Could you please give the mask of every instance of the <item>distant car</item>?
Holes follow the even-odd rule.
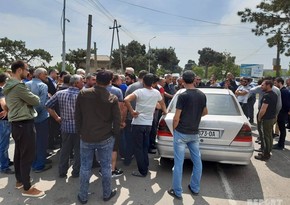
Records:
[[[254,148],[252,140],[252,135],[251,126],[248,120],[244,114],[234,94],[229,89],[209,88],[199,88],[207,96],[207,101],[208,115],[202,117],[199,128],[200,142],[200,148],[202,160],[207,161],[212,161],[221,163],[232,164],[246,165],[250,163],[250,159],[253,154]],[[168,114],[161,117],[158,128],[157,139],[157,149],[162,159],[163,158],[174,158],[173,145],[173,134],[172,123],[178,96],[186,89],[181,89],[176,93],[168,107]],[[190,158],[189,150],[186,148],[185,158]]]

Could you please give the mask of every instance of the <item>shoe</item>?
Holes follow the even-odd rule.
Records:
[[[199,193],[197,192],[192,191],[190,184],[189,183],[188,187],[192,194],[193,195],[197,196]]]
[[[117,189],[113,190],[112,189],[110,196],[107,198],[103,198],[103,201],[108,201],[115,196],[117,191],[115,190]]]
[[[179,200],[182,200],[182,196],[177,196],[174,191],[175,190],[171,189],[167,191],[168,194]]]
[[[36,173],[40,173],[52,168],[52,165],[45,164],[44,168],[40,170],[32,170]]]
[[[59,174],[59,178],[66,178],[68,176],[65,174]]]
[[[86,204],[87,202],[87,200],[82,200],[79,195],[77,197],[79,202],[82,204]]]
[[[272,149],[281,150],[285,149],[283,148],[285,147],[282,147],[277,144],[276,144],[272,146]]]
[[[251,124],[255,122],[253,121],[255,120],[251,119],[249,121]]]
[[[15,172],[9,168],[5,169],[7,170],[2,170],[1,173],[6,174],[15,174]]]
[[[123,171],[121,169],[117,169],[117,168],[113,171],[112,172],[112,178],[118,177],[122,175],[123,175]]]
[[[23,187],[23,186],[22,182],[16,182],[15,188],[18,189],[24,188]],[[33,181],[33,178],[30,178],[30,183],[34,182]]]
[[[14,162],[11,161],[10,160],[8,165],[9,167],[14,165]]]
[[[134,171],[133,170],[132,175],[138,177],[143,177],[143,178],[147,176],[142,174],[138,171]]]
[[[29,190],[25,191],[22,192],[22,196],[31,197],[40,197],[45,195],[45,192],[39,190],[34,187],[31,187]]]
[[[254,157],[255,159],[263,161],[268,161],[270,158],[270,156],[267,156],[263,154],[255,156]]]

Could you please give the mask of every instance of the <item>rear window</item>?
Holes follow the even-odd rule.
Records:
[[[234,98],[234,96],[222,94],[218,94],[206,93],[207,101],[208,114],[211,115],[221,115],[234,116],[241,115],[237,104]],[[170,105],[169,112],[175,112],[176,108],[177,97],[176,96]]]

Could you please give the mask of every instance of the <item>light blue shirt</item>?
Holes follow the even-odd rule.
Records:
[[[30,89],[33,94],[37,95],[40,99],[40,103],[39,105],[34,107],[34,108],[37,112],[37,117],[34,118],[34,121],[37,123],[41,122],[45,120],[49,117],[49,114],[45,106],[46,101],[47,103],[48,97],[48,86],[39,79],[37,78],[33,78],[32,80],[25,83],[28,88]]]

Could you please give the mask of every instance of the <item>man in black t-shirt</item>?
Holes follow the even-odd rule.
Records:
[[[199,147],[199,136],[198,129],[201,117],[207,114],[206,99],[205,94],[195,88],[194,84],[194,80],[195,74],[190,70],[184,72],[182,77],[186,91],[182,93],[178,96],[176,107],[176,111],[173,119],[174,151],[174,165],[173,176],[172,189],[168,190],[168,194],[178,199],[182,199],[182,170],[184,158],[185,150],[186,145],[190,151],[192,161],[194,165],[189,185],[187,186],[193,195],[198,195],[200,188],[200,183],[202,172],[202,165],[200,152]]]
[[[262,153],[255,156],[255,160],[256,159],[265,161],[271,158],[270,152],[272,151],[273,142],[272,133],[273,126],[276,120],[276,107],[278,96],[272,91],[273,81],[271,80],[264,80],[261,85],[261,88],[265,93],[262,99],[261,100],[261,106],[258,113],[258,121],[260,121],[262,126],[262,130],[261,143]]]

